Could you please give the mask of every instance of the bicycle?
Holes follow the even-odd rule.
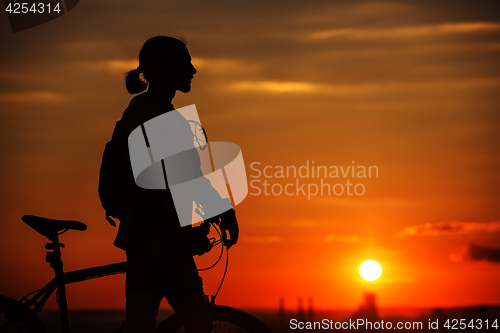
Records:
[[[50,242],[44,247],[47,251],[46,260],[54,271],[55,277],[43,287],[22,297],[20,301],[4,296],[0,296],[0,333],[14,332],[47,333],[47,329],[37,315],[42,309],[51,294],[56,291],[62,329],[63,333],[70,333],[71,331],[65,286],[69,284],[116,274],[124,274],[127,269],[127,262],[122,262],[99,266],[67,272],[63,271],[61,248],[65,246],[59,240],[59,236],[69,230],[85,231],[88,227],[83,223],[78,221],[58,220],[29,215],[24,215],[21,220],[42,235],[48,238]],[[215,299],[222,285],[227,271],[228,253],[226,248],[226,267],[220,284],[215,295],[207,296],[211,313],[213,320],[214,332],[230,332],[271,333],[270,329],[259,320],[248,313],[235,308],[215,304]],[[182,324],[179,316],[173,314],[162,322],[155,328],[154,333],[166,333],[183,332]],[[225,247],[221,243],[221,238],[217,240],[212,238],[210,250],[220,243],[221,245],[221,253],[216,263],[206,269],[212,268],[220,261]],[[220,237],[220,230],[212,224]],[[123,331],[123,323],[116,332]]]

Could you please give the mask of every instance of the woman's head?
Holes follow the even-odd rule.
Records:
[[[142,92],[146,90],[148,85],[163,86],[163,88],[170,89],[174,91],[179,90],[183,92],[187,92],[191,89],[190,84],[196,70],[191,63],[191,58],[184,42],[176,38],[164,36],[157,36],[151,38],[144,43],[139,55],[139,64],[138,68],[127,73],[126,82],[126,86],[129,93],[133,94]],[[140,75],[142,73],[147,82],[141,80]]]

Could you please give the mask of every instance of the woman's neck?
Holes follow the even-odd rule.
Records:
[[[168,104],[172,104],[172,101],[175,96],[176,90],[169,87],[160,87],[156,85],[150,85],[148,88],[148,93],[149,93],[160,99],[165,103]]]

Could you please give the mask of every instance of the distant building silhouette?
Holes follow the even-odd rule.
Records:
[[[303,303],[303,299],[304,298],[300,297],[298,299],[298,307],[297,316],[298,320],[304,320],[304,314]]]
[[[280,297],[279,300],[279,319],[280,323],[284,323],[285,321],[285,301],[284,297]]]
[[[378,313],[376,305],[376,295],[373,293],[365,293],[364,296],[364,302],[357,311],[353,314],[352,318],[355,319],[365,319],[371,321],[378,321],[379,319]]]
[[[314,319],[314,315],[313,298],[311,297],[309,297],[308,302],[308,318],[309,320],[313,320]]]

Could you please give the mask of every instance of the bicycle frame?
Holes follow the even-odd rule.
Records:
[[[71,331],[65,285],[116,274],[127,273],[127,262],[121,262],[66,272],[63,271],[63,265],[60,248],[65,246],[59,242],[59,235],[70,229],[85,230],[87,226],[77,221],[51,220],[33,216],[25,216],[22,220],[51,241],[44,246],[47,250],[46,259],[55,273],[55,277],[42,288],[34,291],[23,297],[19,302],[11,298],[0,296],[2,314],[5,314],[6,324],[3,328],[14,328],[15,331],[20,332],[25,329],[36,331],[45,331],[43,324],[36,315],[42,309],[53,292],[57,290],[56,294],[59,305],[59,309],[62,332],[67,333]],[[215,295],[206,296],[210,311],[214,321],[214,328],[226,327],[230,329],[243,330],[254,333],[272,333],[269,329],[256,318],[240,310],[225,306],[215,305],[215,301],[226,275],[228,263],[228,252],[226,248],[226,263],[223,276]],[[177,332],[183,325],[183,321],[179,314],[174,314],[165,320],[156,327],[155,332]],[[214,222],[208,221],[218,233],[220,239],[210,238],[211,247],[222,243],[222,234]],[[222,245],[220,255],[215,264],[202,270],[210,269],[218,263],[224,253],[224,245]],[[44,229],[39,222],[50,223]],[[119,327],[120,331],[124,329],[124,325]]]
[[[71,331],[65,287],[65,285],[106,276],[125,273],[126,272],[127,262],[121,262],[67,272],[63,271],[60,248],[65,246],[60,243],[57,235],[49,240],[53,241],[44,247],[48,250],[46,260],[51,266],[55,272],[55,277],[42,288],[23,297],[21,302],[32,310],[31,315],[34,315],[41,310],[52,293],[57,289],[57,301],[59,304],[59,310],[63,333],[70,333]],[[30,298],[27,297],[36,292],[36,294]],[[31,316],[25,319],[29,321]]]
[[[56,295],[59,306],[60,320],[63,333],[70,333],[71,329],[69,315],[65,286],[69,284],[111,275],[126,273],[127,269],[127,262],[121,262],[66,272],[63,271],[63,264],[62,260],[61,249],[65,245],[59,242],[59,235],[70,229],[54,230],[47,230],[30,225],[37,231],[48,238],[50,242],[45,245],[46,252],[46,260],[54,271],[55,277],[51,280],[42,288],[34,291],[22,297],[20,301],[26,308],[30,309],[29,314],[23,317],[21,328],[33,319],[37,313],[41,311],[52,293],[57,290]],[[226,266],[220,283],[216,293],[212,296],[207,296],[207,301],[211,306],[215,306],[215,299],[222,285],[226,274],[228,262],[228,252],[226,248]],[[219,236],[219,241],[212,237],[210,240],[211,249],[218,244],[222,243],[222,237],[221,232],[213,222],[204,222],[213,225]],[[222,256],[224,251],[224,246],[222,246],[220,255],[216,262],[212,266],[200,270],[210,269],[218,263]],[[203,228],[205,227],[199,226],[193,228]]]

